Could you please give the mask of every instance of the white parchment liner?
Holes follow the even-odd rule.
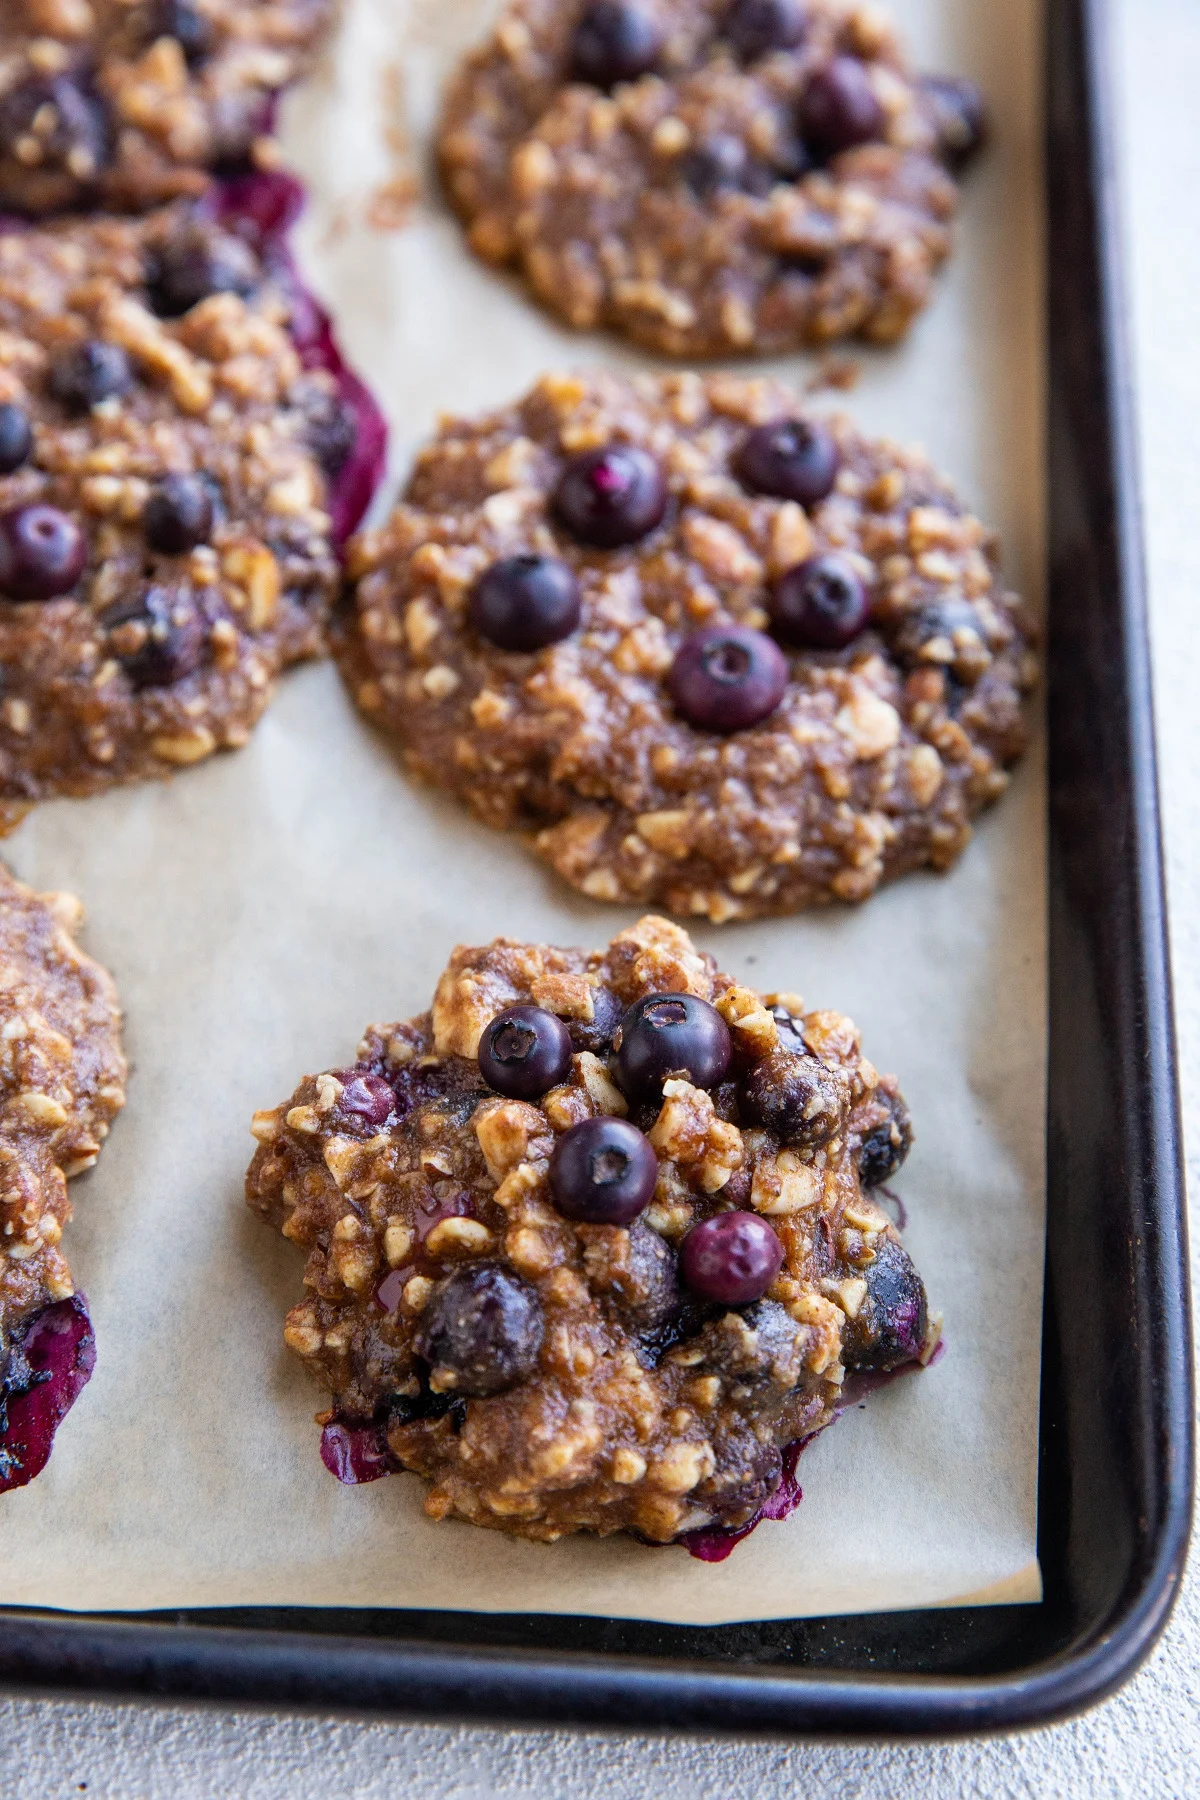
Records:
[[[416,1477],[344,1489],[320,1465],[313,1413],[323,1400],[281,1344],[282,1316],[300,1294],[300,1254],[249,1216],[241,1199],[251,1110],[283,1099],[302,1073],[348,1062],[363,1025],[422,1011],[452,944],[504,934],[598,945],[634,915],[574,898],[520,849],[407,781],[354,715],[329,665],[291,676],[249,747],[159,785],[43,808],[23,824],[6,851],[23,880],[77,891],[88,906],[87,946],[115,972],[126,1009],[130,1098],[95,1171],[78,1180],[67,1251],[96,1323],[99,1365],[37,1483],[0,1500],[0,1602],[79,1608],[295,1603],[597,1613],[696,1622],[1039,1597],[1035,1544],[1037,1416],[1044,1208],[1044,792],[1037,746],[955,873],[909,878],[856,911],[697,932],[733,975],[851,1013],[877,1066],[900,1073],[919,1137],[898,1184],[912,1215],[906,1239],[945,1319],[949,1353],[930,1373],[898,1382],[828,1431],[801,1459],[804,1503],[786,1523],[765,1525],[720,1566],[613,1537],[537,1546],[423,1516]],[[613,340],[558,331],[509,283],[472,262],[424,167],[437,90],[453,57],[482,31],[490,8],[473,0],[354,0],[328,66],[285,107],[286,151],[313,189],[299,244],[304,269],[334,310],[344,347],[391,414],[397,475],[441,409],[480,409],[515,394],[547,367],[595,361],[650,367]],[[995,143],[968,181],[959,248],[930,311],[901,350],[869,355],[849,407],[867,428],[924,444],[1004,538],[1007,577],[1031,593],[1042,565],[1041,239],[1036,0],[894,0],[922,63],[970,73],[984,83],[995,118]],[[364,222],[370,194],[395,173],[389,71],[405,58],[406,118],[426,194],[405,231],[384,236]],[[801,382],[813,365],[797,357],[771,367]]]

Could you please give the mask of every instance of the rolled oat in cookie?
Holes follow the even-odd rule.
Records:
[[[846,418],[818,419],[791,390],[771,381],[691,373],[633,379],[594,372],[544,378],[518,403],[478,419],[449,419],[418,458],[405,500],[385,525],[350,546],[353,611],[337,624],[337,656],[360,710],[398,740],[411,772],[454,791],[488,824],[523,831],[562,877],[596,899],[653,904],[719,921],[868,897],[883,880],[924,865],[947,869],[969,840],[972,818],[1002,792],[1024,739],[1020,697],[1034,677],[1028,620],[999,577],[996,540],[919,453],[861,435]]]
[[[75,941],[83,909],[68,893],[35,894],[0,867],[0,1492],[28,1481],[46,1461],[54,1428],[90,1373],[93,1351],[87,1317],[60,1248],[63,1226],[71,1215],[67,1180],[94,1164],[111,1122],[124,1103],[125,1061],[121,1050],[119,1009],[112,979]]]
[[[0,369],[0,813],[10,825],[31,803],[53,794],[90,794],[128,780],[166,774],[246,741],[283,667],[321,652],[338,573],[328,509],[328,474],[347,451],[335,381],[326,371],[306,371],[288,333],[289,303],[243,239],[181,203],[140,218],[78,218],[0,235],[0,327],[6,350]]]
[[[629,1531],[658,1544],[714,1527],[736,1530],[757,1519],[781,1486],[786,1452],[834,1418],[848,1374],[876,1376],[929,1359],[938,1341],[922,1282],[870,1188],[899,1169],[912,1135],[898,1085],[864,1058],[853,1022],[787,994],[759,994],[728,979],[679,927],[651,915],[593,954],[507,940],[454,951],[427,1015],[367,1029],[354,1066],[306,1078],[288,1102],[256,1114],[247,1196],[251,1208],[306,1253],[305,1298],[288,1314],[284,1340],[331,1396],[322,1453],[345,1480],[411,1469],[431,1483],[424,1510],[547,1542],[574,1531]]]
[[[5,0],[0,12],[0,209],[39,214],[94,203],[118,209],[140,209],[204,189],[215,166],[245,163],[259,134],[269,130],[272,96],[303,72],[334,14],[336,0]]]
[[[575,327],[611,326],[658,351],[693,358],[772,352],[858,335],[881,343],[897,340],[929,299],[934,276],[949,250],[957,196],[955,172],[982,140],[983,104],[969,81],[914,76],[887,19],[876,6],[841,0],[511,0],[490,38],[467,61],[448,93],[438,148],[447,190],[480,257],[519,268],[540,300]]]

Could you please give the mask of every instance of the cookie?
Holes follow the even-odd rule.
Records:
[[[0,208],[38,214],[91,204],[120,209],[142,209],[181,195],[202,192],[215,166],[243,163],[270,122],[273,96],[303,71],[333,16],[334,0],[6,0],[0,30]]]
[[[983,104],[969,81],[914,77],[890,25],[876,7],[836,0],[511,0],[490,39],[469,58],[448,92],[438,143],[445,186],[479,256],[520,269],[540,301],[576,328],[609,326],[662,353],[693,358],[783,351],[856,335],[880,343],[898,340],[929,299],[935,273],[949,251],[957,197],[956,170],[982,140]]]
[[[35,894],[0,867],[0,1491],[26,1483],[45,1463],[54,1429],[90,1374],[94,1353],[90,1325],[60,1247],[63,1226],[71,1215],[67,1180],[93,1165],[114,1117],[124,1103],[125,1062],[120,1045],[120,1014],[114,984],[106,971],[81,951],[74,939],[83,915],[79,903],[70,894]]]
[[[897,1083],[870,1065],[849,1018],[734,984],[676,925],[648,916],[593,954],[507,940],[454,951],[427,1015],[367,1029],[354,1066],[306,1078],[285,1104],[256,1114],[248,1204],[306,1254],[305,1297],[288,1315],[284,1340],[333,1398],[323,1419],[325,1461],[350,1480],[407,1468],[431,1482],[424,1509],[536,1540],[626,1530],[658,1544],[710,1529],[743,1530],[779,1495],[787,1452],[835,1417],[848,1375],[879,1375],[929,1358],[938,1337],[920,1277],[871,1189],[894,1175],[912,1133]]]
[[[0,236],[0,328],[7,346],[0,379],[0,806],[10,822],[33,802],[53,794],[87,795],[122,782],[170,772],[246,741],[283,667],[324,650],[326,620],[339,577],[330,516],[331,477],[351,455],[357,424],[330,372],[305,368],[289,333],[290,301],[245,240],[185,202],[139,218],[82,217]]]
[[[625,378],[593,372],[544,378],[518,403],[478,419],[449,419],[418,458],[406,499],[383,527],[352,544],[353,610],[337,625],[337,653],[350,690],[365,716],[396,738],[411,772],[452,790],[490,825],[522,831],[562,877],[594,898],[727,920],[868,897],[883,880],[923,865],[947,869],[969,840],[972,817],[1001,793],[1024,739],[1020,695],[1034,677],[1028,623],[998,575],[996,541],[920,454],[862,436],[846,418],[818,419],[783,385],[722,375]]]

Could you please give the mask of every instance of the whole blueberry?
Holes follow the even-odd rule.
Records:
[[[709,1002],[689,993],[663,993],[643,997],[627,1010],[615,1039],[617,1077],[623,1092],[632,1100],[653,1100],[660,1096],[663,1082],[670,1076],[681,1076],[699,1088],[714,1089],[724,1077],[733,1054],[730,1034],[724,1019]]]
[[[863,63],[854,56],[838,55],[810,76],[802,97],[801,122],[804,140],[815,150],[826,155],[832,155],[880,137],[884,131],[885,117]]]
[[[87,556],[87,543],[80,525],[70,516],[49,505],[37,503],[17,508],[0,515],[0,596],[17,601],[47,600],[68,593],[83,572]]]
[[[208,639],[208,628],[189,592],[153,585],[141,593],[108,609],[101,617],[112,650],[136,689],[170,686],[196,671],[203,661]]]
[[[505,1009],[487,1025],[479,1042],[478,1057],[480,1071],[491,1089],[508,1097],[529,1101],[538,1099],[563,1080],[571,1064],[572,1044],[566,1025],[554,1014],[533,1005],[516,1005]]]
[[[748,728],[767,718],[777,708],[786,690],[789,672],[788,661],[772,638],[750,627],[713,625],[690,634],[681,644],[668,675],[668,688],[680,715],[697,728],[726,733]]]
[[[891,1179],[903,1164],[911,1148],[913,1134],[909,1110],[902,1096],[879,1087],[874,1098],[887,1106],[887,1117],[864,1135],[859,1149],[858,1162],[859,1179],[863,1187],[875,1187]]]
[[[784,572],[774,583],[769,598],[769,612],[779,635],[800,646],[817,649],[839,649],[845,647],[867,627],[872,607],[868,590],[854,566],[843,555],[833,552],[816,556]]]
[[[657,1159],[646,1137],[626,1120],[598,1115],[571,1128],[558,1140],[550,1161],[550,1181],[555,1204],[564,1216],[588,1224],[628,1225],[646,1209],[653,1194],[657,1177]]]
[[[570,46],[570,74],[573,79],[607,90],[620,83],[635,80],[654,69],[662,48],[662,38],[658,26],[642,9],[626,0],[589,0],[575,29]]]
[[[975,83],[963,78],[933,76],[922,79],[918,86],[937,133],[940,153],[953,169],[960,169],[983,145],[987,131],[986,113],[982,95]]]
[[[847,1320],[844,1330],[844,1358],[848,1368],[883,1372],[916,1360],[924,1345],[928,1313],[926,1292],[920,1276],[903,1246],[888,1237],[876,1243],[874,1261],[855,1273],[866,1281],[867,1293],[854,1320]]]
[[[473,1397],[491,1396],[511,1388],[533,1372],[545,1330],[539,1296],[529,1285],[498,1264],[484,1263],[461,1269],[436,1289],[423,1309],[413,1348],[431,1366],[431,1384],[435,1390]]]
[[[147,277],[154,309],[163,317],[179,317],[213,293],[230,293],[246,298],[253,293],[259,278],[259,264],[250,249],[240,239],[206,224],[198,224],[180,229],[164,242]]]
[[[0,404],[0,476],[12,473],[24,465],[32,453],[34,441],[31,425],[27,413],[19,406],[12,403]]]
[[[841,457],[831,430],[820,421],[784,418],[754,428],[744,438],[733,459],[734,472],[743,485],[753,492],[793,501],[810,508],[826,498],[835,485]]]
[[[803,39],[806,23],[805,11],[799,0],[735,0],[725,17],[723,31],[741,61],[750,62],[773,51],[796,47]]]
[[[111,135],[106,111],[100,100],[67,74],[47,77],[35,76],[10,89],[0,100],[0,149],[10,152],[31,133],[36,119],[39,127],[36,137],[44,162],[67,167],[76,182],[87,185],[108,159]],[[48,131],[40,129],[46,119],[53,121]]]
[[[143,527],[147,541],[152,549],[168,555],[184,554],[199,545],[208,541],[214,525],[214,503],[211,484],[201,475],[176,473],[168,475],[150,494],[143,513]]]
[[[214,43],[213,25],[198,8],[188,0],[153,0],[149,16],[149,34],[152,38],[171,37],[178,42],[188,66],[196,66],[210,54]]]
[[[813,1149],[824,1146],[840,1131],[844,1123],[846,1100],[844,1082],[838,1073],[805,1048],[798,1050],[780,1046],[751,1065],[744,1082],[744,1100],[751,1117],[767,1128],[784,1144]]]
[[[396,1110],[396,1095],[390,1084],[381,1076],[355,1068],[336,1071],[336,1078],[342,1083],[342,1092],[337,1102],[337,1110],[342,1115],[373,1130],[381,1128]]]
[[[126,393],[132,382],[132,370],[128,355],[120,346],[100,340],[88,340],[60,353],[51,364],[49,383],[52,394],[73,412],[83,413],[107,399]]]
[[[555,489],[551,505],[559,521],[577,540],[594,547],[607,549],[631,544],[644,537],[661,522],[667,507],[668,491],[660,466],[646,451],[634,446],[616,445],[582,453],[568,460]]]
[[[726,1306],[743,1306],[762,1299],[776,1277],[783,1263],[783,1245],[769,1224],[755,1213],[733,1211],[718,1215],[694,1227],[684,1238],[680,1254],[680,1266],[684,1282],[696,1294]]]
[[[731,134],[719,133],[704,140],[680,158],[679,171],[684,181],[698,199],[707,200],[720,191],[739,191],[762,196],[775,184],[776,175],[768,165],[751,156],[742,140]]]
[[[518,652],[531,652],[562,640],[577,628],[581,615],[581,601],[576,577],[566,563],[551,556],[529,553],[502,558],[485,569],[472,588],[469,609],[470,622],[481,635],[500,649]]]

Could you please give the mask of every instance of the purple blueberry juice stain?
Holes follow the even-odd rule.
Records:
[[[19,1327],[13,1338],[4,1375],[0,1382],[0,1493],[28,1484],[43,1469],[50,1455],[55,1432],[91,1376],[96,1362],[95,1341],[83,1294],[48,1306]]]
[[[704,1562],[721,1562],[728,1558],[736,1547],[766,1520],[777,1521],[788,1517],[798,1506],[803,1496],[796,1472],[800,1454],[816,1433],[783,1447],[782,1456],[782,1476],[778,1487],[754,1516],[741,1527],[705,1527],[683,1534],[678,1541],[687,1549],[690,1555]]]

